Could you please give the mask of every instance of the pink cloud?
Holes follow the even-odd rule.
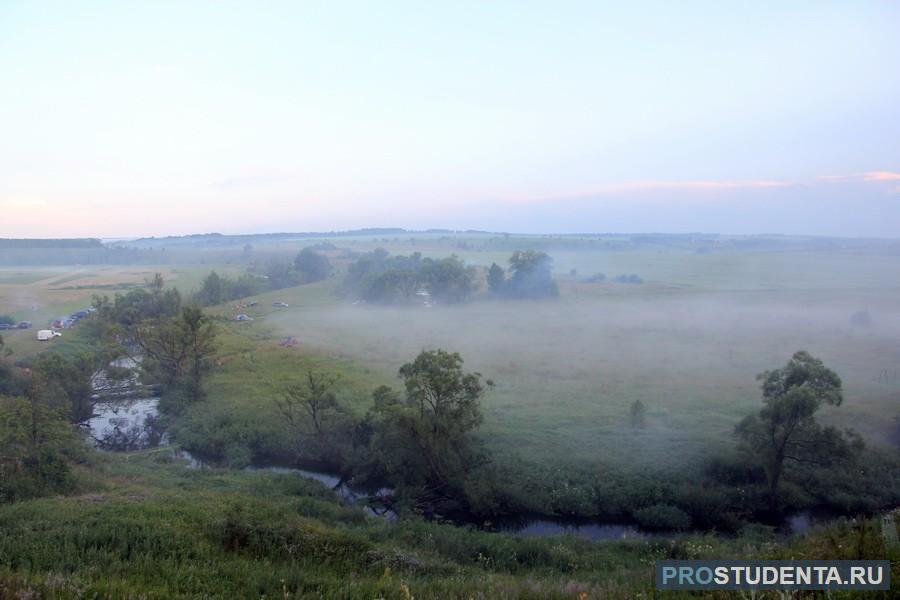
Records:
[[[820,180],[831,182],[887,182],[900,181],[900,173],[888,171],[870,171],[866,172],[846,175],[825,175],[817,177]]]

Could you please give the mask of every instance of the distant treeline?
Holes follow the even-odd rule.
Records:
[[[0,238],[0,249],[5,249],[62,248],[66,249],[81,248],[103,248],[103,244],[99,239],[93,238],[51,239],[22,239]]]
[[[105,246],[97,240],[97,244],[86,244],[87,240],[63,240],[72,242],[72,245],[58,245],[32,246],[12,244],[7,246],[2,242],[19,242],[25,240],[1,240],[0,245],[0,266],[25,266],[113,264],[159,264],[161,256],[165,257],[164,253],[156,253],[146,250],[119,247],[113,248]],[[37,242],[50,242],[50,240],[33,240]]]
[[[196,245],[205,246],[227,246],[271,242],[301,240],[307,238],[316,239],[336,237],[381,236],[389,235],[393,236],[415,234],[455,233],[451,230],[439,229],[431,229],[419,231],[408,230],[401,228],[364,228],[353,230],[318,232],[286,232],[259,234],[247,234],[227,235],[219,233],[196,234],[181,236],[151,237],[132,240],[114,242],[114,246],[137,247],[190,246]],[[481,232],[467,231],[462,233],[485,233]]]
[[[203,306],[210,306],[255,295],[266,291],[275,290],[302,284],[318,282],[328,278],[332,272],[332,266],[327,256],[315,251],[311,246],[300,251],[292,262],[274,261],[254,270],[259,272],[245,273],[234,279],[220,275],[213,271],[205,278],[199,291],[194,295],[193,300]]]

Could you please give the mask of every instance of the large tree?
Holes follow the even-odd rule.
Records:
[[[413,362],[403,365],[399,371],[406,388],[405,399],[386,387],[379,388],[374,395],[375,405],[371,419],[375,433],[372,440],[372,453],[391,481],[404,492],[415,497],[417,501],[433,506],[447,500],[464,500],[464,485],[469,473],[482,461],[473,448],[471,434],[481,422],[480,400],[492,382],[483,380],[479,373],[466,373],[463,369],[463,361],[459,354],[437,350],[421,352]]]
[[[558,295],[558,288],[552,277],[553,265],[552,259],[544,252],[532,250],[521,251],[517,249],[509,259],[511,276],[504,286],[507,294],[518,298],[533,298],[553,296]]]
[[[142,354],[142,369],[156,381],[164,385],[170,391],[178,391],[185,400],[192,402],[204,398],[202,380],[211,367],[212,359],[217,346],[216,341],[217,327],[197,306],[185,306],[175,317],[148,321],[135,328],[135,339]]]
[[[803,351],[798,351],[784,367],[762,373],[757,377],[760,381],[764,406],[757,415],[748,416],[735,428],[744,451],[761,461],[766,473],[768,486],[769,510],[777,513],[779,488],[787,465],[827,465],[849,454],[849,443],[842,433],[833,427],[822,427],[814,416],[823,405],[840,406],[843,400],[841,378],[820,360]]]
[[[463,261],[455,255],[447,258],[436,260],[425,260],[419,278],[434,299],[443,302],[460,302],[468,300],[477,287],[475,278],[476,270],[472,267],[467,267]]]

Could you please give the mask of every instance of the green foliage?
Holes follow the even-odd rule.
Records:
[[[173,316],[178,313],[182,305],[181,295],[177,288],[166,288],[164,278],[158,272],[152,279],[146,282],[146,287],[133,289],[125,294],[116,294],[112,300],[105,296],[95,296],[93,304],[97,312],[95,323],[118,329],[118,334],[128,334],[135,325],[149,319],[159,319]],[[96,336],[105,332],[101,329],[97,329]]]
[[[204,397],[202,381],[211,368],[213,355],[217,346],[216,342],[217,328],[210,318],[204,315],[200,308],[195,306],[186,306],[174,317],[143,322],[134,328],[134,338],[144,357],[140,367],[151,379],[160,383],[171,392],[175,392],[183,401],[190,403],[198,401]]]
[[[547,538],[521,537],[410,519],[391,524],[363,515],[357,508],[341,506],[337,497],[323,486],[295,476],[256,472],[192,471],[165,462],[166,451],[107,459],[97,470],[108,485],[94,493],[76,497],[33,500],[0,507],[0,591],[25,597],[81,598],[86,597],[209,598],[464,598],[477,597],[552,599],[652,597],[652,565],[659,559],[708,559],[729,556],[750,559],[891,559],[893,578],[898,578],[898,549],[886,547],[878,520],[842,521],[787,540],[760,533],[735,537],[697,536],[594,543],[569,536]],[[739,600],[739,592],[717,594],[716,598]],[[692,598],[696,593],[670,592],[671,598]],[[673,522],[673,513],[662,504],[660,513]]]
[[[329,258],[308,247],[301,250],[297,255],[294,261],[294,268],[301,276],[303,283],[312,283],[324,280],[330,276],[332,268]]]
[[[0,314],[0,324],[10,325],[14,325],[17,321],[12,317],[8,315],[4,314]]]
[[[465,501],[465,484],[472,470],[483,462],[472,444],[471,434],[482,421],[479,403],[487,388],[493,385],[492,381],[483,382],[480,373],[464,373],[462,359],[458,353],[436,350],[421,352],[413,362],[403,365],[398,372],[405,382],[406,395],[404,400],[387,388],[378,388],[374,394],[374,407],[370,416],[374,432],[371,444],[372,453],[392,484],[399,488],[401,494],[414,499],[421,510],[430,511],[443,502],[449,508],[454,502]],[[470,482],[469,491],[483,487]]]
[[[25,390],[25,379],[21,370],[17,369],[8,358],[8,356],[2,336],[0,336],[0,396],[14,396],[23,394]]]
[[[226,301],[225,290],[225,286],[222,278],[213,270],[204,280],[201,288],[194,297],[197,303],[203,306],[216,305]]]
[[[441,302],[450,303],[463,302],[469,299],[477,288],[474,268],[466,266],[464,262],[454,255],[446,258],[435,260],[426,259],[419,275],[420,281],[433,298]]]
[[[302,383],[293,383],[285,389],[280,398],[276,397],[274,401],[277,409],[290,431],[297,458],[302,461],[317,463],[347,473],[353,470],[356,460],[354,456],[355,446],[354,430],[357,424],[347,410],[338,400],[333,388],[340,377],[328,373],[318,372],[309,369]]]
[[[491,264],[491,265],[488,271],[487,280],[489,291],[494,294],[501,294],[505,284],[505,270],[495,262]]]
[[[510,297],[517,298],[530,298],[551,297],[559,295],[558,288],[552,277],[553,269],[553,261],[545,252],[533,250],[516,250],[509,259],[511,277],[504,283],[504,293]]]
[[[73,488],[73,480],[67,462],[63,458],[65,454],[77,454],[80,450],[80,441],[61,413],[33,400],[17,398],[0,397],[0,503],[54,493],[66,493]]]
[[[820,361],[805,352],[796,352],[785,367],[760,374],[764,406],[758,415],[748,416],[737,426],[736,431],[746,452],[760,460],[764,467],[768,481],[769,510],[775,512],[778,507],[779,484],[784,473],[786,463],[797,465],[829,465],[850,455],[853,449],[862,447],[860,438],[848,439],[834,427],[822,427],[815,419],[815,414],[823,404],[839,406],[843,400],[841,378]]]
[[[93,410],[99,396],[112,390],[132,375],[132,369],[111,366],[110,362],[117,358],[119,350],[114,346],[97,343],[87,350],[80,350],[68,355],[56,352],[46,352],[39,355],[33,366],[33,376],[40,381],[42,388],[42,398],[45,403],[62,408],[66,411],[71,422],[77,424],[87,422],[93,415]]]
[[[443,259],[423,258],[418,252],[408,256],[391,256],[380,248],[361,256],[349,266],[343,284],[343,292],[370,302],[383,304],[408,303],[420,292],[427,292],[431,298],[444,303],[464,302],[470,298],[477,288],[476,279],[476,270],[454,255]]]
[[[220,276],[216,271],[212,271],[203,281],[201,288],[194,296],[194,301],[201,306],[217,305],[229,301],[254,295],[261,292],[266,286],[262,280],[250,274],[243,274],[236,279]]]

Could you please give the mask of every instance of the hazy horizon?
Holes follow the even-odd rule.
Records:
[[[900,39],[900,3],[771,2],[740,6],[703,2],[683,6],[657,1],[610,7],[575,1],[552,6],[535,3],[462,3],[446,6],[291,3],[149,3],[133,5],[96,1],[5,3],[0,7],[0,131],[0,237],[136,237],[219,232],[344,230],[388,222],[407,229],[448,228],[543,233],[566,231],[637,231],[895,237],[900,211]]]

